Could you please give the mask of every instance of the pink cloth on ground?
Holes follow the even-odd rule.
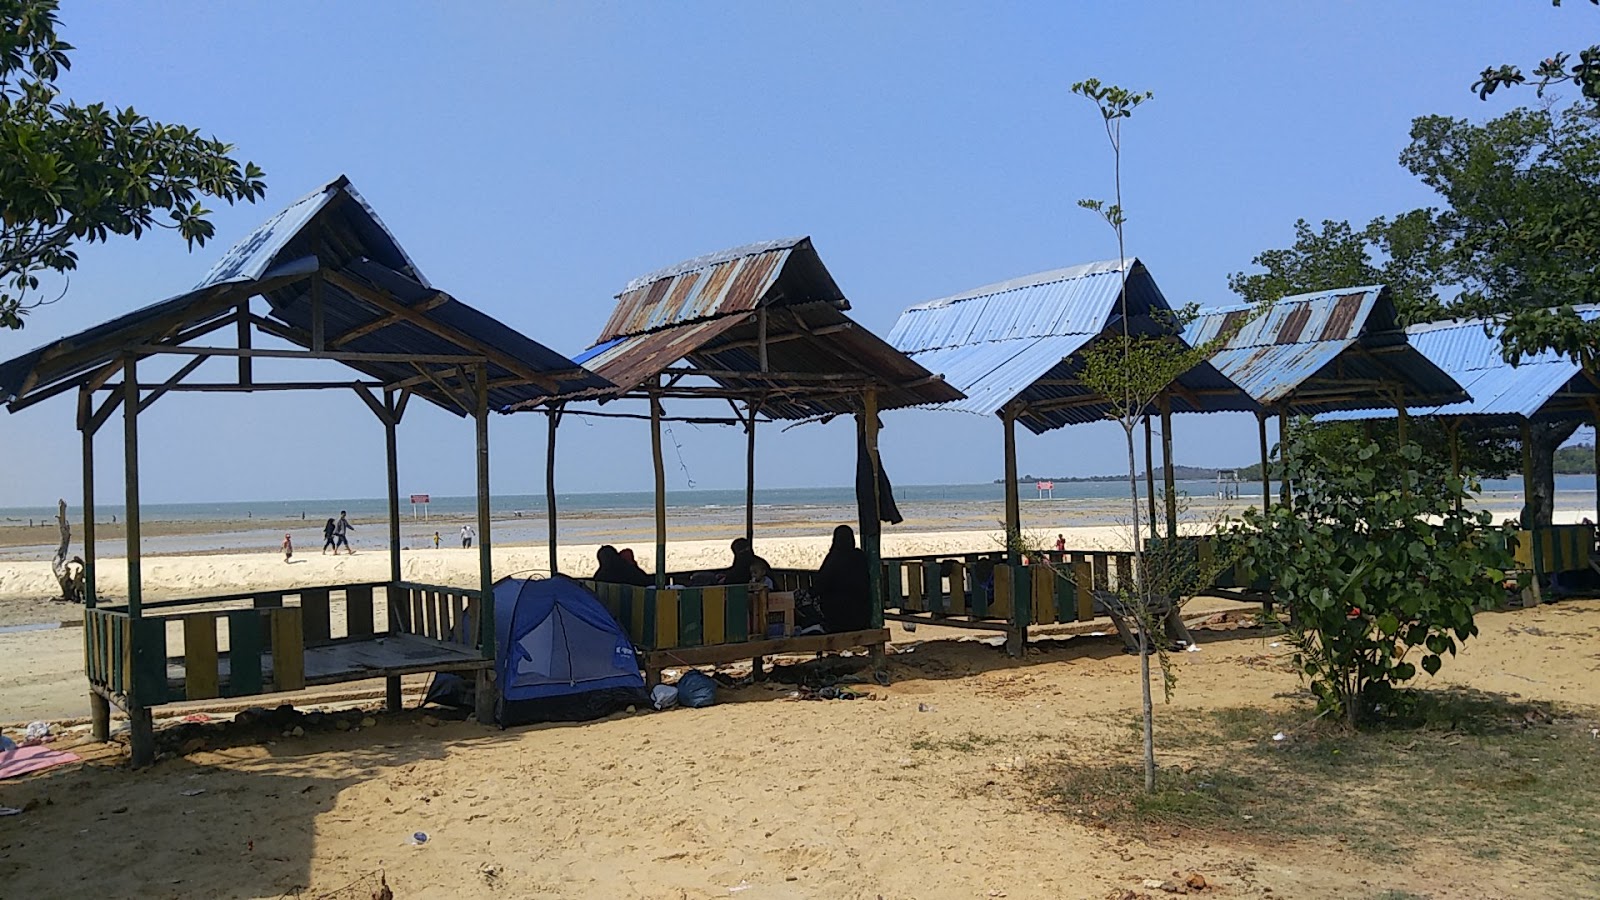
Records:
[[[81,758],[71,752],[52,749],[43,745],[20,746],[16,749],[0,752],[0,779],[12,778],[71,762],[77,761]]]

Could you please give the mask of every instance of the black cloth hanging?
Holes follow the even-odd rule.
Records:
[[[864,420],[857,415],[858,447],[855,486],[858,505],[858,520],[865,535],[881,535],[881,522],[898,524],[904,521],[893,496],[891,483],[880,461],[877,473],[877,510],[873,511],[873,469],[871,457],[867,448]]]

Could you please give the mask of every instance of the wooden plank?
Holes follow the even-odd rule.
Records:
[[[1073,578],[1075,586],[1077,620],[1082,621],[1094,619],[1093,583],[1093,572],[1091,562],[1080,555],[1072,564]]]
[[[640,588],[629,588],[622,592],[628,607],[629,634],[634,643],[645,647],[651,643],[652,635],[647,630],[646,613],[651,599],[649,590]]]
[[[903,592],[900,564],[885,561],[881,566],[883,582],[883,589],[885,596],[883,605],[887,608],[896,608],[903,609],[906,602]]]
[[[727,589],[720,586],[703,588],[701,605],[702,613],[702,637],[705,644],[719,644],[727,641],[726,620]]]
[[[731,643],[742,643],[749,641],[750,631],[750,611],[749,588],[745,585],[735,585],[726,587],[724,624],[727,641]]]
[[[372,585],[352,585],[345,588],[347,636],[366,636],[374,634],[373,595]],[[388,602],[392,610],[395,603],[394,592],[390,592]]]
[[[1130,592],[1134,590],[1133,561],[1131,554],[1118,554],[1115,559],[1117,578],[1117,590],[1124,592]]]
[[[229,624],[229,678],[225,695],[232,697],[256,695],[262,692],[262,652],[265,644],[262,625],[262,613],[253,610],[231,611],[226,614]]]
[[[327,588],[307,588],[302,591],[300,595],[305,644],[312,645],[331,640],[331,591]]]
[[[924,587],[925,607],[931,612],[943,614],[947,611],[940,562],[935,559],[926,561],[922,565],[922,578]]]
[[[687,588],[677,592],[680,596],[677,605],[677,615],[678,623],[676,631],[677,647],[694,647],[704,644],[703,611],[703,602],[702,591],[697,588]]]
[[[915,561],[908,561],[901,565],[895,565],[896,569],[904,568],[905,582],[906,586],[904,600],[901,606],[904,611],[921,612],[928,612],[923,585],[923,572],[921,564]]]
[[[966,580],[966,571],[962,561],[953,561],[949,580],[949,613],[956,615],[965,615],[968,611]]]
[[[1032,623],[1032,581],[1029,575],[1028,568],[1020,565],[1007,565],[1002,567],[1010,572],[1010,580],[1013,593],[1012,600],[1012,621],[1020,628],[1025,628]]]
[[[1063,554],[1056,564],[1053,578],[1051,603],[1054,615],[1053,621],[1061,624],[1077,620],[1077,607],[1075,586],[1070,574],[1070,565]]]
[[[1032,622],[1037,623],[1051,623],[1056,621],[1055,608],[1055,583],[1056,579],[1054,567],[1046,558],[1033,566],[1032,603]]]
[[[273,683],[278,691],[300,690],[305,687],[304,637],[302,613],[299,608],[284,608],[268,612],[273,647],[272,660]]]
[[[440,635],[438,616],[438,591],[418,592],[418,600],[422,607],[422,615],[420,619],[422,623],[421,632],[424,636],[437,639]]]
[[[1110,570],[1108,553],[1091,553],[1091,560],[1093,568],[1093,583],[1096,588],[1110,590]]]
[[[183,617],[185,699],[192,700],[216,698],[220,696],[220,686],[216,627],[217,615],[203,613]]]
[[[131,694],[133,684],[132,680],[134,651],[134,643],[132,631],[132,616],[119,619],[117,631],[119,638],[119,647],[118,658],[120,666],[116,683],[116,690]]]
[[[996,565],[994,569],[994,596],[987,612],[990,616],[1009,620],[1013,618],[1013,589],[1012,580],[1013,572],[1008,564],[1002,563]]]
[[[422,590],[412,590],[408,592],[409,624],[408,632],[414,634],[426,634],[426,615],[425,608],[427,591]]]
[[[988,616],[991,598],[989,593],[977,580],[979,558],[974,555],[970,555],[965,558],[964,564],[970,584],[969,599],[969,610],[973,616],[984,618]]]
[[[133,661],[132,693],[138,706],[153,706],[165,703],[168,699],[166,619],[141,619],[130,621],[132,629]]]
[[[675,648],[679,646],[679,631],[678,627],[680,590],[655,590],[654,601],[651,605],[655,612],[654,633],[654,648],[658,649]]]
[[[464,633],[463,645],[481,650],[482,636],[480,626],[479,609],[482,603],[480,597],[475,594],[467,596],[464,614],[467,622],[463,629]]]

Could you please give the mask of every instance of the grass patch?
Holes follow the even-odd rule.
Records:
[[[1251,841],[1312,840],[1333,842],[1373,858],[1403,857],[1425,842],[1445,842],[1467,855],[1486,860],[1533,852],[1557,870],[1596,872],[1593,843],[1600,834],[1600,741],[1590,732],[1597,724],[1542,704],[1522,703],[1493,695],[1462,691],[1417,691],[1405,695],[1384,721],[1355,734],[1334,723],[1316,720],[1309,703],[1275,711],[1246,707],[1201,712],[1186,720],[1170,714],[1157,719],[1157,757],[1163,764],[1155,794],[1145,794],[1135,738],[1117,749],[1115,762],[1056,760],[1042,768],[1036,787],[1055,808],[1078,820],[1131,830],[1187,828]]]

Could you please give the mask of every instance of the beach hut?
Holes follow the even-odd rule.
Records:
[[[1271,507],[1267,419],[1276,413],[1281,423],[1290,416],[1353,410],[1394,409],[1403,420],[1407,409],[1468,401],[1468,395],[1461,385],[1411,343],[1399,323],[1388,287],[1376,285],[1306,293],[1282,298],[1264,310],[1247,304],[1208,310],[1187,324],[1183,336],[1193,347],[1223,338],[1223,345],[1209,360],[1218,370],[1256,401],[1261,456],[1263,508]]]
[[[897,616],[914,620],[937,615],[943,624],[1009,630],[1014,651],[1026,637],[1028,625],[1084,620],[1096,614],[1092,591],[1129,583],[1133,554],[1108,551],[1043,551],[1055,565],[1025,567],[1015,537],[1021,533],[1015,438],[1017,424],[1038,435],[1069,425],[1103,420],[1113,413],[1114,405],[1082,382],[1083,352],[1100,341],[1124,334],[1177,337],[1173,311],[1145,264],[1131,259],[1096,262],[1048,271],[982,287],[906,309],[890,333],[890,343],[967,395],[938,408],[1001,418],[1004,432],[1006,556],[977,552],[954,558],[933,556],[897,559],[891,567],[889,593]],[[1152,534],[1156,520],[1149,423],[1151,414],[1161,417],[1169,536],[1175,535],[1177,514],[1169,419],[1173,413],[1256,411],[1260,406],[1210,364],[1202,363],[1177,378],[1145,414],[1147,486]],[[1125,274],[1127,303],[1122,301]]]
[[[390,708],[400,703],[400,675],[433,671],[467,671],[479,680],[480,720],[490,719],[495,629],[491,596],[488,470],[488,411],[607,384],[569,360],[431,285],[347,179],[341,176],[296,201],[233,246],[195,288],[0,363],[0,398],[12,413],[62,394],[76,394],[83,450],[85,583],[85,654],[95,738],[107,739],[111,702],[130,714],[134,764],[153,759],[152,707],[180,700],[241,697],[386,676]],[[389,578],[382,582],[153,600],[141,588],[139,415],[160,398],[187,392],[245,393],[288,390],[352,391],[384,426],[388,493]],[[475,422],[479,577],[472,585],[413,584],[402,580],[397,456],[398,427],[413,396]],[[124,603],[107,603],[96,592],[94,436],[119,409],[123,417],[128,595]],[[349,379],[291,382],[266,379],[252,365],[260,359],[336,361],[354,370]]]
[[[1600,384],[1594,373],[1566,355],[1548,351],[1525,356],[1515,366],[1504,359],[1498,324],[1482,319],[1456,319],[1409,326],[1406,330],[1410,344],[1458,382],[1472,397],[1458,402],[1412,408],[1408,415],[1441,419],[1449,433],[1452,471],[1460,473],[1459,447],[1462,434],[1487,426],[1514,425],[1522,431],[1524,487],[1532,481],[1531,426],[1539,422],[1580,422],[1593,425],[1600,421]],[[1579,523],[1522,529],[1514,553],[1521,567],[1534,573],[1533,596],[1537,597],[1547,575],[1591,568],[1596,526]],[[1320,420],[1359,420],[1397,417],[1394,409],[1371,409],[1325,414]],[[1573,311],[1586,321],[1600,320],[1600,306],[1581,306]],[[1600,447],[1597,443],[1596,496],[1600,508]],[[1599,507],[1593,521],[1600,522]]]
[[[655,535],[654,586],[593,584],[593,589],[644,651],[642,663],[652,681],[665,661],[681,665],[711,664],[791,652],[817,652],[865,645],[880,650],[887,638],[880,609],[873,609],[870,630],[849,633],[766,638],[768,612],[781,616],[764,588],[745,585],[688,586],[688,573],[669,573],[666,562],[666,500],[661,435],[669,401],[723,400],[733,408],[731,417],[685,417],[692,422],[738,426],[747,434],[745,537],[753,539],[754,451],[758,424],[854,417],[858,426],[857,489],[862,547],[868,557],[876,598],[880,529],[888,506],[877,448],[880,411],[959,399],[961,393],[847,316],[850,305],[807,236],[743,246],[691,259],[634,279],[624,289],[594,344],[575,359],[610,383],[609,387],[572,392],[563,406],[548,408],[536,401],[515,408],[544,410],[549,418],[547,485],[551,569],[557,569],[554,470],[557,427],[564,412],[588,400],[582,414],[648,418],[654,467]],[[648,415],[593,409],[593,403],[644,400]],[[781,594],[805,585],[806,573],[775,571]]]

